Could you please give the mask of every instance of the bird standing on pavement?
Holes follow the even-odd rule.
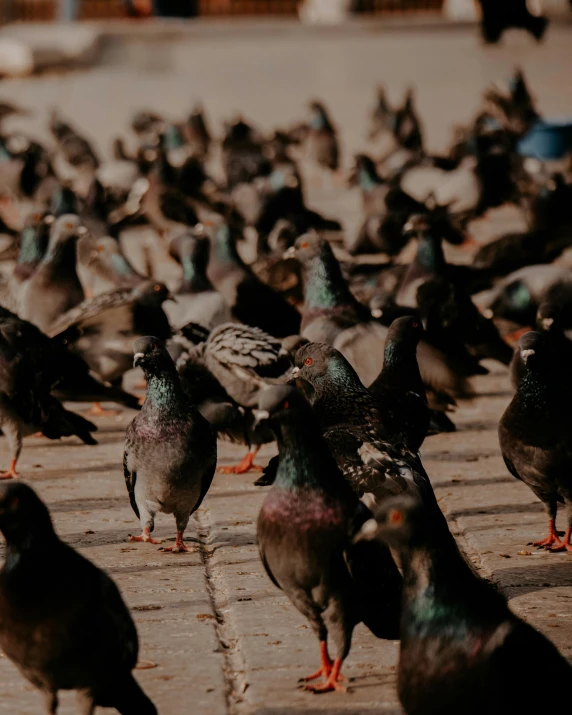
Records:
[[[68,310],[81,303],[84,298],[84,292],[76,271],[76,241],[88,232],[77,215],[64,214],[52,224],[47,252],[34,273],[21,286],[18,298],[20,308],[18,312],[21,317],[32,322],[45,331],[55,319]]]
[[[43,695],[46,714],[55,715],[58,708],[58,690],[77,690],[78,714],[91,715],[97,707],[115,708],[121,715],[157,715],[156,708],[137,683],[131,672],[136,666],[139,648],[136,627],[116,585],[110,577],[61,540],[56,534],[47,508],[34,491],[24,483],[12,483],[0,486],[0,527],[7,544],[6,560],[0,573],[0,646],[5,654]]]
[[[529,332],[522,336],[519,343],[520,358],[523,364],[523,373],[512,401],[501,418],[499,425],[499,441],[505,464],[512,475],[526,484],[543,503],[549,516],[549,534],[544,540],[534,542],[534,546],[542,546],[552,551],[572,551],[571,539],[572,531],[572,444],[570,438],[572,431],[572,417],[570,411],[570,387],[569,364],[564,370],[558,355],[552,355],[549,336],[538,332]],[[564,539],[560,539],[556,527],[557,508],[559,503],[564,505],[567,518],[567,527]]]
[[[209,423],[198,411],[189,396],[184,392],[175,366],[163,342],[154,336],[139,338],[134,345],[134,367],[141,367],[144,371],[147,387],[145,402],[140,412],[127,428],[123,462],[125,479],[132,507],[141,522],[142,536],[131,536],[129,540],[157,543],[150,535],[154,527],[154,519],[157,512],[173,514],[176,521],[177,534],[175,546],[164,547],[162,551],[181,552],[191,551],[183,542],[183,535],[191,515],[199,507],[211,484],[215,471],[217,456],[216,437]]]
[[[424,507],[414,497],[400,496],[386,501],[376,513],[375,520],[365,524],[358,538],[380,538],[399,553],[404,579],[401,625],[401,648],[398,670],[398,693],[406,715],[522,715],[557,710],[562,702],[567,702],[572,674],[570,665],[549,640],[514,614],[508,607],[504,597],[476,574],[462,556],[444,521],[438,526]],[[550,683],[538,678],[522,678],[533,662],[540,662],[550,675]]]
[[[354,493],[339,470],[315,424],[311,409],[301,393],[288,386],[275,386],[260,395],[258,419],[267,421],[277,437],[280,459],[275,483],[265,500],[259,515],[257,529],[259,549],[263,564],[270,578],[308,620],[320,642],[322,662],[316,673],[304,679],[306,689],[314,692],[343,691],[340,669],[350,650],[353,629],[361,620],[378,638],[398,638],[399,603],[401,591],[401,577],[388,549],[356,551],[351,539],[371,513]],[[335,649],[335,659],[331,660],[328,653],[328,635],[332,639]],[[315,686],[308,683],[323,676],[324,681]]]

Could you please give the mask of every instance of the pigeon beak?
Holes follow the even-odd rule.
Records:
[[[299,367],[294,367],[291,372],[287,379],[288,384],[289,383],[294,382],[300,375],[301,371]]]
[[[377,535],[379,531],[379,525],[375,518],[371,518],[365,522],[357,533],[354,537],[353,542],[355,543],[361,541],[369,541],[374,539]]]
[[[77,234],[80,238],[88,233],[88,228],[82,225],[77,228]]]
[[[402,229],[402,233],[407,233],[413,231],[415,228],[415,224],[411,221],[407,221],[404,225]]]
[[[169,293],[166,299],[168,301],[170,301],[176,303],[178,303],[179,302],[176,296],[170,292]]]
[[[540,320],[541,326],[544,330],[549,330],[551,326],[552,326],[554,322],[554,318],[544,318]]]
[[[144,353],[138,352],[139,353],[135,353],[134,357],[133,366],[135,368],[139,366],[143,360],[145,356]]]
[[[266,410],[254,410],[253,412],[254,418],[254,422],[253,427],[255,428],[259,426],[262,422],[269,419],[270,413]]]
[[[286,250],[283,255],[283,259],[291,259],[296,257],[296,250],[295,246],[292,246]]]
[[[371,314],[373,318],[378,319],[382,318],[383,312],[381,308],[375,308],[371,310]]]
[[[526,363],[528,359],[530,356],[535,354],[535,351],[532,349],[526,349],[521,351],[521,356],[525,363]]]

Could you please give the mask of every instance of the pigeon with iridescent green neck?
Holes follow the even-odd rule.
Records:
[[[374,509],[375,517],[363,526],[358,539],[380,539],[399,553],[404,579],[401,624],[401,647],[399,660],[397,689],[404,710],[409,715],[517,715],[557,711],[563,702],[568,702],[572,668],[551,641],[510,611],[504,596],[476,574],[461,553],[442,516],[439,521],[417,500],[411,497],[396,497],[386,501],[380,508]],[[549,682],[542,678],[524,677],[534,663],[540,663],[550,676]]]
[[[135,513],[141,522],[142,535],[129,537],[131,541],[162,543],[151,537],[157,512],[174,514],[177,532],[175,544],[162,550],[174,552],[191,551],[182,539],[190,517],[201,504],[212,482],[217,460],[216,436],[209,423],[198,411],[191,398],[183,389],[177,370],[163,342],[154,336],[137,339],[134,345],[134,367],[141,367],[144,371],[147,389],[144,405],[127,429],[123,463],[124,474],[131,504]]]

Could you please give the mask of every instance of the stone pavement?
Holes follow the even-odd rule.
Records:
[[[400,713],[394,688],[398,645],[376,640],[362,626],[356,629],[353,647],[345,667],[353,693],[316,696],[296,690],[296,680],[317,667],[318,645],[304,620],[269,581],[259,561],[255,540],[255,520],[266,490],[251,485],[257,475],[234,476],[218,475],[187,536],[198,546],[193,554],[164,554],[149,544],[129,544],[126,537],[139,528],[127,499],[121,466],[124,429],[134,413],[126,412],[100,419],[99,446],[87,447],[70,438],[56,444],[43,439],[26,439],[20,470],[50,506],[60,536],[114,575],[138,623],[142,660],[152,667],[136,673],[163,715],[283,714],[294,713]],[[431,148],[444,147],[453,122],[468,120],[485,85],[508,75],[515,64],[523,65],[544,112],[554,114],[572,112],[572,91],[568,79],[572,50],[570,34],[557,28],[540,48],[515,33],[503,47],[484,50],[469,31],[398,32],[381,36],[373,32],[290,36],[209,38],[208,42],[137,45],[107,56],[107,65],[80,73],[1,83],[0,95],[37,111],[19,125],[42,136],[46,108],[56,104],[107,152],[112,137],[123,130],[134,107],[156,107],[175,118],[188,109],[192,101],[201,97],[217,128],[222,118],[239,109],[266,128],[299,118],[306,100],[317,94],[327,101],[342,131],[346,156],[364,144],[365,114],[372,101],[375,82],[385,81],[392,96],[399,97],[408,83],[416,84]],[[463,549],[483,575],[497,583],[520,614],[553,639],[565,654],[572,657],[572,561],[570,555],[539,552],[526,543],[544,534],[546,526],[543,510],[527,487],[508,475],[499,453],[495,426],[511,395],[505,369],[491,363],[492,374],[477,381],[479,398],[458,408],[458,433],[429,438],[422,454],[442,506]],[[0,713],[28,715],[42,711],[38,696],[6,658],[0,658]],[[310,204],[341,218],[351,230],[359,216],[357,194],[332,187],[312,192]],[[220,463],[226,464],[243,456],[239,449],[219,444]],[[174,525],[169,517],[158,516],[157,536],[171,539]],[[75,713],[73,696],[62,697],[61,715]],[[485,231],[498,232],[513,219],[507,213]],[[270,445],[259,455],[262,463],[274,452]],[[522,677],[546,677],[532,668]]]

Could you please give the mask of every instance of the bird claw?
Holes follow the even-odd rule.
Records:
[[[100,403],[96,402],[86,411],[86,415],[91,416],[103,417],[108,416],[114,416],[120,414],[120,410],[109,410],[102,407]]]
[[[20,478],[20,474],[14,470],[10,469],[7,469],[9,470],[0,473],[0,479],[16,479]]]
[[[176,542],[173,546],[163,547],[158,550],[164,552],[179,553],[183,552],[188,553],[192,553],[193,549],[185,544],[177,544]]]
[[[539,548],[546,547],[550,550],[553,545],[557,546],[562,544],[562,543],[556,534],[549,534],[545,539],[536,542],[532,542],[532,545]]]
[[[0,474],[0,479],[16,479],[20,478],[20,474],[16,470],[16,461],[17,460],[13,459],[8,469]]]
[[[572,553],[572,544],[568,543],[559,540],[551,545],[547,547],[549,551],[554,552],[561,552],[566,551]]]
[[[325,682],[320,684],[314,685],[305,685],[303,689],[307,691],[311,692],[315,694],[320,694],[333,691],[343,693],[348,693],[348,688],[336,680],[329,679]]]
[[[239,464],[231,466],[220,466],[216,469],[219,473],[228,474],[243,474],[252,471],[263,471],[264,467],[254,464],[254,459],[256,455],[256,452],[250,452],[243,458]]]
[[[149,543],[157,545],[164,543],[162,540],[155,539],[148,534],[144,533],[139,536],[131,535],[129,537],[129,542],[142,542]]]

